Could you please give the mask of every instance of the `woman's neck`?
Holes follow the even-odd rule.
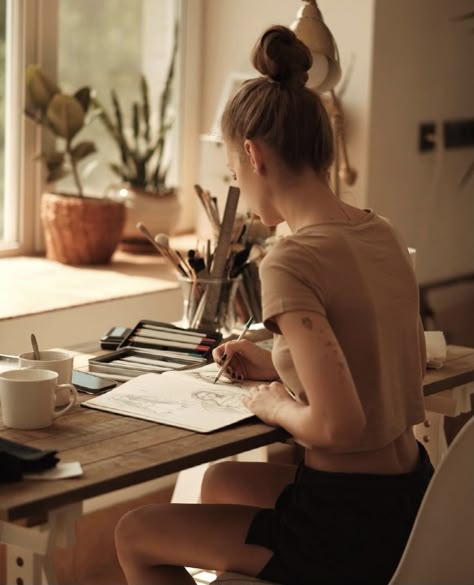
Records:
[[[275,193],[275,203],[282,217],[288,224],[292,232],[308,225],[329,222],[350,222],[353,218],[353,213],[360,211],[342,202],[333,192],[327,182],[311,169],[307,169],[301,173],[296,174],[282,181],[281,179]]]

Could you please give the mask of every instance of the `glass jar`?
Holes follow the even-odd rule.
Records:
[[[236,323],[235,304],[235,298],[241,279],[240,275],[233,278],[218,279],[206,278],[191,278],[178,275],[178,280],[180,284],[183,298],[183,309],[182,326],[187,327],[221,332],[224,337],[231,334]]]

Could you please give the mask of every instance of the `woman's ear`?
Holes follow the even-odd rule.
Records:
[[[263,151],[259,143],[251,139],[245,139],[244,144],[244,149],[254,173],[257,174],[262,174],[265,169]]]

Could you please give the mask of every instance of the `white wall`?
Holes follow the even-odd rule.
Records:
[[[373,67],[373,88],[371,106],[369,163],[370,167],[367,197],[369,205],[391,218],[402,230],[410,245],[417,248],[417,271],[420,282],[474,271],[474,184],[472,178],[468,186],[461,191],[457,185],[474,157],[474,148],[469,148],[423,153],[418,153],[418,129],[421,122],[474,117],[474,39],[472,19],[464,23],[453,22],[452,17],[473,10],[473,0],[378,0],[376,4]]]
[[[29,351],[31,333],[36,333],[43,348],[65,347],[92,342],[99,342],[100,337],[114,326],[127,326],[132,327],[142,319],[150,319],[167,322],[178,321],[182,316],[182,296],[180,290],[177,288],[172,290],[167,290],[70,308],[62,309],[13,318],[0,320],[0,353],[15,355],[24,351]]]
[[[358,172],[358,180],[352,188],[343,190],[343,199],[361,206],[367,205],[390,217],[401,230],[409,245],[418,248],[417,271],[420,282],[473,270],[474,266],[474,203],[472,182],[461,192],[456,192],[456,185],[473,157],[473,148],[432,154],[417,153],[418,126],[422,121],[474,117],[474,80],[472,74],[473,41],[472,23],[453,23],[451,16],[472,10],[472,0],[319,0],[318,4],[338,43],[344,75],[352,62],[352,71],[343,100],[346,116],[349,159]],[[300,0],[204,0],[204,58],[201,133],[210,132],[228,72],[251,72],[250,52],[259,35],[271,24],[291,24],[301,4]]]
[[[257,39],[265,28],[273,24],[289,24],[294,19],[300,0],[204,0],[204,16],[203,59],[204,63],[202,105],[201,130],[204,134],[210,132],[223,87],[228,74],[232,72],[255,73],[250,62],[250,53]]]
[[[208,134],[211,130],[227,76],[232,72],[241,72],[256,75],[250,60],[251,50],[261,33],[271,24],[284,24],[290,26],[303,2],[295,0],[205,0],[203,47],[204,53],[204,66],[201,131]],[[367,180],[368,121],[370,98],[372,35],[374,0],[319,0],[318,4],[325,20],[337,41],[343,72],[341,83],[346,79],[345,74],[351,71],[343,98],[344,102],[350,163],[358,170],[358,180],[352,188],[343,190],[344,199],[359,205],[364,205]]]

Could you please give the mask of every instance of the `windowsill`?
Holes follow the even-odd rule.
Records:
[[[114,254],[111,264],[102,266],[69,266],[48,260],[43,257],[25,256],[0,259],[0,320],[5,320],[76,307],[155,293],[178,288],[178,284],[173,270],[165,259],[157,255],[138,255],[118,251]],[[171,238],[172,247],[185,252],[195,245],[195,235],[184,235]]]

